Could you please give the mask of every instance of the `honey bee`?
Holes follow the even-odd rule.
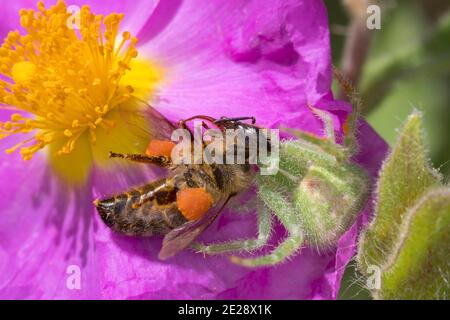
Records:
[[[166,177],[132,189],[105,199],[97,200],[94,203],[104,223],[114,231],[131,236],[143,236],[164,235],[162,247],[158,257],[163,260],[172,256],[190,245],[219,215],[231,198],[248,189],[252,184],[257,168],[251,165],[248,158],[250,153],[246,150],[244,163],[240,164],[203,163],[197,164],[174,164],[170,156],[171,152],[175,145],[170,139],[171,133],[178,128],[153,108],[148,107],[152,126],[157,126],[160,136],[165,136],[167,140],[152,140],[145,154],[126,154],[110,153],[110,158],[120,158],[143,163],[147,163],[169,169]],[[196,119],[200,119],[205,127],[212,125],[216,127],[218,131],[225,135],[226,129],[239,129],[244,131],[247,136],[259,135],[262,128],[256,125],[254,117],[228,118],[224,117],[217,119],[207,116],[199,115],[180,121],[177,127],[189,130],[187,122]],[[263,136],[270,149],[270,139]],[[236,149],[235,143],[227,147]],[[207,145],[203,140],[203,148]],[[244,122],[251,119],[251,123]]]

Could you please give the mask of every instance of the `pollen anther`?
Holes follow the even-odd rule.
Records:
[[[113,13],[106,16],[94,15],[88,6],[83,6],[80,12],[80,30],[69,28],[66,22],[71,16],[64,1],[61,0],[47,10],[42,2],[37,3],[38,10],[20,10],[20,21],[27,34],[22,35],[17,31],[10,32],[0,48],[0,105],[8,105],[13,107],[19,112],[24,112],[30,115],[14,114],[9,121],[0,124],[0,139],[19,133],[35,132],[32,137],[7,150],[7,154],[19,149],[24,159],[29,160],[37,151],[54,142],[60,141],[62,146],[57,154],[65,154],[74,151],[77,140],[84,132],[88,132],[93,144],[96,140],[96,130],[109,130],[116,124],[106,118],[108,113],[129,98],[133,88],[125,84],[121,85],[121,79],[130,68],[130,63],[137,55],[136,45],[137,39],[127,31],[120,33],[119,28],[124,14]]]

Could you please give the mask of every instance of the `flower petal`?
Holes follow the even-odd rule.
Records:
[[[18,1],[13,1],[15,2],[7,1],[0,1],[0,11],[2,14],[2,18],[0,22],[0,39],[3,43],[3,39],[5,38],[9,31],[15,30],[20,27],[19,14],[19,10],[22,8],[31,8],[31,7],[35,8],[36,4],[36,0],[22,0]]]
[[[307,106],[313,105],[325,96],[330,95],[331,73],[329,38],[326,11],[322,2],[313,0],[291,1],[270,0],[262,7],[259,1],[226,0],[210,1],[195,1],[173,2],[179,4],[171,7],[171,13],[161,11],[156,8],[149,22],[163,20],[170,25],[156,33],[146,27],[140,36],[142,43],[148,40],[140,50],[141,55],[154,61],[163,68],[166,80],[161,83],[157,94],[152,103],[171,118],[175,120],[196,114],[206,114],[212,116],[256,116],[259,123],[268,127],[282,123],[318,133],[320,122]]]
[[[95,14],[102,14],[106,15],[113,12],[122,13],[125,15],[121,29],[130,31],[133,35],[137,35],[143,26],[146,24],[147,20],[151,15],[158,1],[156,0],[143,0],[121,1],[88,0],[66,0],[67,6],[76,6],[80,8],[84,5],[89,5]],[[0,4],[0,12],[2,12],[2,19],[0,22],[0,39],[4,38],[8,32],[16,29],[20,29],[19,10],[23,8],[30,9],[36,9],[38,0],[19,0],[17,1],[2,1]],[[54,4],[59,0],[47,0],[43,1],[47,8]]]
[[[167,261],[161,261],[156,258],[161,244],[161,238],[145,239],[130,238],[112,233],[101,227],[96,238],[103,279],[103,297],[107,299],[262,299],[309,299],[315,296],[316,288],[309,285],[320,279],[333,258],[333,254],[319,256],[312,250],[305,250],[291,261],[275,268],[249,269],[235,265],[228,261],[227,257],[222,256],[205,258],[203,255],[185,251]],[[249,235],[254,234],[256,219],[250,219],[234,214],[224,213],[218,222],[212,226],[202,238],[224,240],[230,236]],[[322,293],[322,297],[332,297],[332,284],[328,292]]]
[[[200,298],[281,299],[336,298],[342,273],[353,252],[359,229],[368,216],[367,211],[341,239],[336,252],[319,253],[306,248],[292,260],[274,268],[249,269],[233,265],[224,256],[207,258],[186,250],[168,261],[159,261],[156,256],[161,246],[161,238],[132,238],[112,233],[93,211],[91,186],[83,191],[71,190],[50,177],[44,159],[40,156],[25,164],[15,154],[1,158],[0,167],[0,194],[6,201],[0,204],[0,296],[10,298],[98,298],[163,299]],[[157,96],[152,103],[174,120],[198,114],[235,116],[254,115],[263,126],[274,126],[281,124],[321,134],[323,124],[310,112],[309,103],[334,114],[336,124],[342,124],[349,110],[348,105],[334,101],[330,89],[331,80],[330,55],[326,12],[322,2],[314,0],[268,0],[263,7],[259,1],[227,0],[174,1],[160,1],[139,37],[147,41],[140,54],[162,65],[169,77],[159,86]],[[252,215],[239,215],[229,209],[201,236],[204,241],[225,240],[256,235],[256,218]],[[91,180],[96,197],[123,190],[129,186],[149,181],[153,177],[141,168],[133,166],[113,174],[96,170]],[[357,159],[374,177],[387,145],[364,123],[360,129],[361,151]],[[67,268],[70,264],[81,267],[81,290],[69,290]],[[277,226],[272,245],[276,244],[284,234],[284,228]],[[4,141],[0,141],[0,150],[4,149]]]
[[[18,153],[3,157],[0,166],[0,195],[3,200],[0,205],[0,296],[9,299],[44,299],[91,298],[100,297],[94,256],[93,227],[91,212],[91,197],[81,190],[70,190],[51,177],[43,157],[37,156],[27,163],[23,163]],[[81,273],[81,285],[80,289],[69,284],[71,268],[78,268]]]

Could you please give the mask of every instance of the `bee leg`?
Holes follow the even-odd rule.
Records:
[[[178,126],[183,129],[187,130],[192,134],[191,130],[190,129],[186,124],[188,122],[196,119],[200,119],[213,123],[217,120],[216,119],[208,116],[198,115],[182,120],[181,119],[178,123]],[[206,128],[208,128],[205,122],[203,120],[202,122],[202,126]]]
[[[209,130],[210,129],[206,122],[204,121],[202,121],[202,125],[204,129]]]
[[[193,120],[198,119],[202,119],[202,127],[207,130],[209,129],[209,127],[204,120],[213,123],[217,120],[213,118],[207,116],[197,115],[199,116],[194,116],[187,119],[181,120],[177,123],[180,128],[188,131],[191,137],[192,142],[194,142],[194,138],[195,136],[192,131],[187,125],[186,123]],[[205,143],[202,141],[203,146],[205,146]]]
[[[183,129],[188,131],[191,137],[191,141],[192,139],[193,141],[194,137],[192,130],[186,125],[186,121],[188,120],[180,120],[178,123],[179,128]]]
[[[185,129],[186,127],[186,122],[188,122],[196,119],[200,119],[205,120],[212,123],[216,123],[214,122],[217,121],[215,118],[203,115],[197,115],[186,119],[182,120],[179,121],[179,126]]]
[[[167,157],[163,156],[148,156],[144,154],[126,154],[110,152],[109,157],[112,158],[118,158],[133,161],[133,162],[148,163],[156,165],[162,167],[167,167],[171,165],[171,159]]]
[[[198,251],[207,254],[212,254],[210,255],[234,251],[252,251],[257,249],[265,245],[269,239],[271,230],[272,222],[272,218],[268,208],[262,205],[258,212],[258,235],[256,239],[246,239],[227,242],[210,244],[211,245],[206,245],[199,243],[195,243],[191,246]]]

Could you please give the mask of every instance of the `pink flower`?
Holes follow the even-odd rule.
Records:
[[[25,129],[9,135],[7,122],[15,112],[17,122],[47,116],[46,128],[53,128],[47,140],[38,138],[29,142],[38,149],[26,149],[22,155],[30,161],[24,161],[18,152],[0,156],[0,297],[14,299],[191,299],[332,299],[336,298],[344,268],[354,252],[357,235],[369,212],[368,207],[348,232],[342,237],[336,250],[320,254],[307,247],[293,260],[273,268],[249,269],[234,265],[225,257],[205,257],[187,250],[167,261],[158,261],[157,254],[161,245],[161,238],[132,238],[112,233],[98,217],[92,204],[93,199],[149,180],[149,174],[140,167],[112,167],[103,154],[113,148],[139,148],[138,138],[128,131],[112,108],[103,114],[103,119],[116,123],[110,129],[87,128],[77,136],[79,126],[55,129],[48,113],[60,102],[65,110],[63,121],[82,119],[96,107],[52,100],[54,104],[44,104],[47,95],[60,88],[49,80],[70,72],[60,63],[73,57],[82,72],[69,83],[74,89],[86,80],[87,94],[91,100],[98,90],[90,91],[97,81],[92,70],[101,64],[79,59],[70,50],[53,62],[51,54],[43,65],[30,56],[15,56],[15,71],[8,67],[7,52],[0,50],[0,79],[0,89],[8,78],[29,88],[33,84],[42,95],[27,98],[47,113],[21,108],[24,102],[5,97],[12,94],[7,89],[0,91],[0,117],[4,138],[0,142],[0,149],[5,150],[24,140],[22,133],[27,137],[43,131],[42,124],[34,124],[32,134]],[[330,90],[331,72],[329,37],[326,11],[322,2],[315,0],[266,0],[262,6],[261,1],[225,0],[149,0],[123,1],[73,0],[70,4],[89,5],[93,13],[121,12],[125,17],[119,29],[137,36],[139,57],[130,63],[131,71],[124,74],[119,83],[132,84],[134,92],[174,121],[197,114],[216,116],[255,116],[260,125],[273,127],[281,124],[321,134],[322,124],[307,107],[308,103],[333,113],[339,134],[350,108],[347,104],[334,100]],[[255,217],[227,210],[202,236],[205,241],[231,239],[256,233]],[[367,124],[362,123],[360,134],[361,151],[357,159],[374,177],[387,146]],[[8,31],[19,28],[19,8],[35,8],[34,1],[1,2],[0,36],[5,37]],[[80,288],[68,285],[72,265],[81,272]],[[59,72],[41,69],[48,64],[61,68]],[[125,86],[122,91],[114,91],[118,98],[127,94]],[[42,81],[26,82],[35,77],[49,77]],[[87,133],[92,131],[96,140],[95,144]],[[47,9],[55,1],[47,1]],[[117,72],[119,65],[110,65]],[[278,237],[284,232],[278,228]],[[75,91],[81,96],[85,91]]]

